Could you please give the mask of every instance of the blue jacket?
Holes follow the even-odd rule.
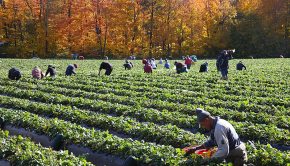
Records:
[[[171,68],[170,67],[170,64],[169,63],[165,63],[164,67],[167,69]]]
[[[67,77],[68,76],[71,76],[73,74],[77,74],[75,72],[75,68],[72,64],[68,66],[65,73]]]

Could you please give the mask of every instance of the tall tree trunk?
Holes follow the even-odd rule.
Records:
[[[102,55],[105,56],[106,52],[107,37],[108,27],[108,22],[107,17],[106,15],[105,21],[106,27],[105,25],[105,30],[104,43]]]
[[[96,43],[99,44],[100,49],[98,51],[102,56],[103,54],[102,38],[101,34],[102,34],[101,30],[101,26],[99,20],[100,14],[101,16],[100,4],[100,0],[97,0],[96,9],[94,12],[95,21],[96,35]],[[93,3],[95,2],[92,0],[92,4]]]
[[[182,44],[184,40],[184,35],[183,24],[183,20],[181,20],[180,27],[181,31],[181,35],[178,40],[178,46],[179,44],[178,52],[179,56],[182,56]]]
[[[71,22],[72,13],[71,9],[72,11],[72,0],[69,0],[68,3],[68,7],[67,11],[68,9],[67,14],[69,22],[68,26],[70,26]],[[71,28],[68,33],[68,38],[69,52],[70,54],[72,51],[72,38],[71,40],[72,36]]]
[[[47,57],[48,53],[49,49],[48,51],[49,47],[48,34],[48,24],[49,10],[50,10],[49,7],[50,7],[49,5],[49,1],[46,1],[46,5],[45,10],[46,8],[45,13],[44,21],[45,29],[45,57]]]
[[[131,42],[132,43],[131,46],[130,51],[131,55],[134,55],[135,41],[138,29],[137,24],[136,26],[137,22],[137,13],[135,3],[132,5],[134,5],[134,9],[132,10],[134,10],[133,19],[133,34]]]
[[[149,57],[152,57],[153,41],[153,35],[154,19],[154,8],[155,0],[152,0],[151,3],[151,8],[150,21],[150,25],[149,40]]]
[[[285,22],[284,31],[285,29],[284,36],[284,53],[285,55],[290,53],[289,50],[290,52],[289,47],[289,37],[290,33],[289,35],[290,27],[289,19],[290,15],[289,17],[290,12],[289,5],[290,7],[290,3],[289,1],[287,2],[287,1],[285,2],[287,7],[286,8]]]
[[[166,39],[167,45],[167,56],[169,57],[171,54],[170,41],[171,43],[170,39],[170,35],[169,37],[170,31],[170,26],[171,16],[170,18],[172,9],[171,2],[171,0],[169,0],[167,15],[167,21],[166,19],[167,25],[167,34],[168,34]]]

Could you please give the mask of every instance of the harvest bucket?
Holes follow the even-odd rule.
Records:
[[[196,151],[195,150],[195,154],[202,156],[204,158],[210,158],[216,151],[216,149],[207,149],[209,150],[205,149],[201,149]]]

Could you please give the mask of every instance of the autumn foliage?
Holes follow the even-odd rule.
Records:
[[[0,0],[0,42],[7,44],[0,47],[0,53],[4,53],[12,57],[29,57],[33,54],[43,57],[60,58],[69,57],[72,52],[76,52],[92,58],[102,57],[106,55],[117,58],[127,57],[133,55],[140,57],[152,56],[157,57],[178,57],[182,55],[195,54],[205,56],[214,56],[218,50],[237,48],[237,56],[246,57],[251,55],[256,56],[271,56],[283,54],[289,54],[289,2],[285,0],[162,0]]]

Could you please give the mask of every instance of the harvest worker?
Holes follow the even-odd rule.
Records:
[[[143,60],[143,63],[145,63],[144,69],[144,73],[152,73],[153,68],[152,67],[150,64],[151,63],[147,63],[149,62]]]
[[[73,60],[77,60],[78,58],[78,54],[74,52],[70,55],[72,55],[72,58]]]
[[[201,145],[196,147],[191,148],[186,152],[190,154],[196,151],[196,150],[203,149],[207,149],[211,148],[215,146],[219,146],[217,152],[207,161],[209,162],[212,160],[216,160],[221,161],[225,159],[228,162],[232,162],[234,166],[242,166],[247,160],[247,154],[245,145],[240,139],[238,135],[233,127],[230,123],[225,120],[218,118],[220,117],[215,117],[211,116],[209,112],[202,110],[204,109],[197,108],[196,111],[197,120],[201,127],[206,128],[204,129],[210,130],[210,138],[208,141]]]
[[[51,65],[48,65],[48,68],[46,72],[45,77],[46,77],[49,73],[50,77],[55,77],[56,75],[56,71],[55,66]]]
[[[203,63],[200,67],[199,73],[200,72],[208,72],[208,63],[207,62]]]
[[[143,59],[142,62],[142,64],[146,65],[148,63],[147,59]]]
[[[185,72],[187,72],[187,68],[183,63],[179,62],[175,62],[174,65],[176,66],[176,70],[178,74]]]
[[[20,79],[22,75],[19,69],[15,68],[11,68],[8,73],[8,78],[12,80],[19,80]]]
[[[127,60],[126,60],[124,65],[123,65],[125,68],[126,71],[128,69],[129,70],[133,68],[133,66],[132,62],[130,62]]]
[[[153,69],[157,69],[157,65],[154,58],[153,57],[150,61],[150,63]]]
[[[244,70],[242,69],[246,70],[246,67],[242,62],[241,60],[236,66],[236,69],[239,70]]]
[[[161,58],[160,57],[159,64],[163,64],[163,59]]]
[[[170,65],[167,59],[165,59],[165,63],[164,66],[166,69],[170,69]]]
[[[68,67],[66,69],[65,75],[67,76],[71,76],[72,74],[76,74],[75,70],[76,70],[77,67],[78,69],[78,65],[76,64],[71,65],[73,64],[68,65]]]
[[[106,70],[105,75],[110,75],[113,69],[112,65],[110,63],[106,62],[102,62],[99,69],[99,74],[98,74],[100,77],[100,73],[102,69],[105,69]]]
[[[44,76],[43,71],[42,73],[41,69],[37,66],[33,68],[32,73],[32,77],[38,79],[42,79]]]
[[[223,50],[217,60],[217,64],[218,68],[221,73],[222,77],[222,79],[227,80],[228,78],[228,70],[229,66],[228,62],[231,58],[232,60],[231,51]],[[233,50],[232,52],[234,52]]]
[[[187,67],[187,69],[190,69],[193,62],[191,58],[188,56],[186,56],[185,61],[185,63]]]

